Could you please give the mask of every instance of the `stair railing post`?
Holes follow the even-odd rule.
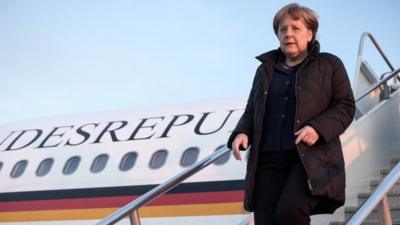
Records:
[[[129,217],[131,225],[141,225],[141,224],[138,211],[137,209],[133,211],[129,214]]]
[[[387,195],[386,193],[380,202],[377,208],[378,212],[379,220],[380,220],[380,224],[385,225],[391,225],[393,224],[392,221],[390,209]]]

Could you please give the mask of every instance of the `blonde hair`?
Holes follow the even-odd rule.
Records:
[[[304,6],[302,6],[296,3],[292,3],[285,6],[277,12],[274,18],[273,23],[273,28],[276,35],[278,35],[278,28],[280,23],[288,16],[295,20],[302,19],[304,20],[306,27],[312,31],[313,35],[311,40],[311,44],[314,44],[315,41],[318,28],[318,15],[311,9]]]

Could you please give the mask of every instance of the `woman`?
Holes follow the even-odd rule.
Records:
[[[332,213],[345,202],[345,176],[344,163],[339,135],[345,131],[352,121],[355,109],[354,98],[346,71],[340,59],[332,54],[319,52],[319,44],[316,38],[318,22],[316,13],[310,9],[296,4],[289,4],[281,9],[274,17],[273,27],[280,44],[279,49],[268,52],[257,57],[262,63],[257,70],[245,110],[228,141],[228,146],[232,149],[235,159],[241,160],[240,150],[246,149],[251,145],[245,181],[245,193],[244,206],[247,211],[254,211],[255,225],[297,225],[310,224],[310,215],[321,213]]]

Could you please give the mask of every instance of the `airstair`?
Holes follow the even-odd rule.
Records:
[[[376,225],[380,224],[385,225],[393,224],[400,225],[400,97],[400,69],[395,69],[386,56],[372,35],[365,32],[361,37],[357,62],[355,80],[353,88],[356,97],[357,107],[355,120],[341,137],[346,165],[347,178],[346,183],[346,205],[336,211],[334,215],[320,215],[312,217],[312,225],[325,225],[332,221],[329,225],[338,225],[345,224],[352,225],[361,224]],[[211,155],[200,161],[121,208],[97,223],[96,225],[102,225],[119,224],[123,219],[126,224],[137,225],[141,224],[139,209],[180,184],[186,179],[195,174],[225,155],[230,154],[230,150],[224,146]],[[391,70],[378,77],[363,56],[363,48],[366,38],[369,38]],[[236,224],[244,225],[253,223],[252,214],[243,214],[242,219],[238,220]],[[125,222],[128,217],[129,223]]]
[[[395,69],[382,50],[373,36],[369,33],[364,33],[361,38],[360,43],[356,68],[356,74],[353,88],[357,104],[355,120],[346,132],[341,138],[345,156],[347,177],[346,196],[346,205],[340,209],[335,218],[337,222],[330,223],[330,225],[348,224],[353,225],[358,224],[379,225],[400,224],[400,130],[400,69]],[[371,67],[363,56],[363,49],[365,40],[370,40],[385,61],[390,71],[378,76]]]

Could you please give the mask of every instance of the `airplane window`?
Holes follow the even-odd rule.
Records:
[[[0,164],[0,172],[2,168],[3,167],[3,163],[1,161]]]
[[[14,167],[10,175],[12,178],[16,178],[22,175],[25,170],[27,166],[28,162],[27,160],[22,160],[18,162],[17,162]]]
[[[122,159],[119,167],[121,171],[126,171],[132,168],[134,165],[136,161],[137,157],[137,153],[135,152],[130,152],[126,154],[125,154]]]
[[[100,154],[102,155],[97,156],[94,160],[91,166],[91,170],[93,173],[97,173],[102,171],[105,167],[107,163],[109,156],[105,154]]]
[[[185,151],[182,156],[180,163],[182,167],[187,167],[193,164],[197,161],[200,149],[196,147],[191,147],[186,150]]]
[[[38,168],[36,172],[36,175],[40,177],[46,175],[50,170],[53,164],[54,160],[50,158],[48,158],[44,160],[40,163]]]
[[[155,169],[157,169],[161,167],[165,164],[167,157],[168,153],[167,150],[159,150],[153,154],[149,164],[150,168]]]
[[[63,169],[63,173],[66,175],[68,175],[74,173],[78,167],[80,162],[80,157],[78,156],[74,156],[70,158],[69,158],[66,163]]]
[[[230,158],[231,154],[231,152],[228,152],[226,153],[214,162],[215,165],[222,165],[226,163]],[[225,146],[226,145],[219,145],[221,146],[217,147],[215,151],[216,151]]]

